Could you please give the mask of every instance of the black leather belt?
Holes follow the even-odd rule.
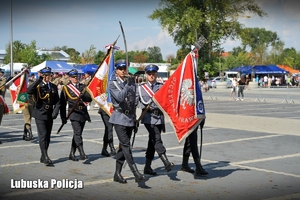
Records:
[[[151,109],[153,110],[148,109],[147,112],[150,113],[154,114],[155,115],[160,115],[163,113],[158,109]]]
[[[132,114],[132,111],[128,110],[124,110],[120,108],[114,108],[114,112],[115,111],[122,113],[126,115],[128,115]]]

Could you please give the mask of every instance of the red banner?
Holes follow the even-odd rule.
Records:
[[[171,120],[171,123],[175,131],[175,134],[179,143],[181,143],[189,134],[195,130],[203,119],[205,119],[205,113],[203,100],[202,95],[197,78],[194,66],[195,64],[195,58],[192,53],[189,53],[184,60],[172,75],[154,96],[153,100],[163,112],[169,116]]]
[[[92,97],[94,102],[95,102],[109,115],[111,115],[113,111],[112,105],[111,104],[108,100],[107,88],[109,79],[108,74],[109,69],[110,67],[109,65],[111,57],[110,53],[106,58],[105,60],[95,73],[95,75],[87,87],[88,92],[90,93]]]

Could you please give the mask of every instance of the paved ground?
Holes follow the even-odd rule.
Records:
[[[128,182],[127,184],[119,184],[112,181],[116,160],[112,157],[107,158],[100,155],[103,133],[103,124],[96,108],[91,110],[92,122],[87,124],[84,133],[84,148],[89,157],[87,161],[72,162],[68,160],[72,130],[69,122],[63,129],[59,135],[55,134],[60,124],[60,119],[55,120],[49,151],[49,155],[54,162],[54,167],[47,167],[39,163],[40,152],[37,142],[28,142],[21,140],[23,124],[22,114],[10,114],[4,117],[0,131],[0,139],[3,143],[0,147],[0,199],[66,199],[70,197],[76,199],[81,197],[87,199],[212,199],[300,199],[300,141],[299,126],[300,112],[298,103],[282,103],[282,95],[277,91],[269,92],[274,96],[273,101],[259,102],[255,101],[255,96],[259,95],[257,90],[246,91],[244,102],[229,101],[229,90],[215,89],[214,94],[219,98],[211,100],[212,92],[204,93],[205,104],[207,116],[203,137],[202,165],[210,174],[205,177],[197,177],[179,170],[181,165],[183,144],[178,144],[171,126],[168,122],[166,128],[167,132],[162,136],[169,160],[177,164],[171,172],[165,173],[161,160],[156,156],[152,166],[158,173],[156,177],[147,176],[147,181],[141,184],[135,183],[133,175],[127,166],[122,172]],[[83,181],[84,189],[69,189],[13,189],[12,180],[22,180],[28,180],[49,182],[49,188],[51,181]],[[142,125],[137,133],[133,155],[138,167],[142,171],[144,164],[144,149],[147,143],[147,132]],[[190,158],[189,164],[194,167],[192,158]],[[299,91],[297,91],[296,99],[300,99]],[[33,131],[36,138],[36,129],[34,125]],[[113,137],[116,145],[117,138]]]

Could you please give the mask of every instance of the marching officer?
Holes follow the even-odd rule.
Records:
[[[133,158],[132,154],[130,141],[133,129],[134,129],[136,121],[136,106],[137,102],[135,101],[136,87],[134,80],[134,78],[128,78],[126,81],[125,78],[127,71],[126,67],[130,64],[126,65],[126,60],[118,60],[115,64],[115,77],[113,77],[109,83],[109,90],[111,95],[111,99],[113,104],[114,110],[109,120],[110,123],[112,123],[114,127],[119,140],[119,145],[120,147],[116,155],[116,170],[114,176],[114,181],[121,183],[127,183],[127,181],[122,177],[121,173],[122,167],[126,159],[129,166],[135,177],[135,182],[142,182],[145,178],[138,170]]]
[[[46,67],[40,71],[42,75],[39,79],[30,85],[27,89],[28,94],[33,96],[36,102],[35,103],[32,115],[35,119],[38,135],[39,141],[39,145],[41,150],[41,154],[40,162],[46,165],[52,164],[52,162],[48,156],[48,150],[50,142],[50,138],[53,125],[53,120],[57,117],[58,113],[59,103],[59,98],[57,86],[50,82],[51,76],[51,68]]]
[[[116,155],[116,152],[113,141],[113,123],[112,125],[109,121],[110,117],[102,108],[99,108],[98,112],[100,115],[105,126],[104,136],[103,137],[103,147],[101,152],[101,156],[102,155],[107,157]],[[108,153],[107,148],[109,144],[110,149],[110,153]]]
[[[203,168],[201,164],[200,157],[200,156],[197,143],[198,139],[197,130],[198,132],[198,127],[186,138],[183,150],[183,157],[181,170],[187,172],[191,173],[195,173],[196,176],[201,176],[206,175],[209,173],[204,169]],[[188,164],[190,153],[192,153],[192,156],[194,160],[196,167],[196,171],[190,168]],[[205,122],[205,118],[199,125],[202,130],[203,127]]]
[[[66,107],[68,103],[68,112],[70,112],[78,98],[81,98],[76,106],[75,104],[75,108],[69,117],[73,130],[73,135],[70,154],[69,155],[69,159],[74,161],[78,161],[78,158],[75,157],[76,148],[78,148],[80,155],[80,160],[84,160],[88,159],[84,151],[83,146],[82,133],[85,126],[86,121],[91,121],[87,108],[88,103],[92,101],[92,99],[89,93],[85,91],[85,85],[78,82],[78,70],[74,69],[70,71],[69,70],[68,74],[70,78],[70,82],[62,87],[60,98],[60,112],[62,123],[65,124],[67,123],[66,111]]]
[[[147,130],[149,134],[148,139],[148,146],[146,152],[146,161],[144,169],[144,174],[157,175],[157,173],[151,169],[151,164],[154,157],[155,151],[157,152],[164,165],[167,172],[168,172],[174,167],[174,163],[170,163],[166,155],[166,149],[163,144],[161,137],[161,132],[165,131],[164,120],[164,115],[154,102],[152,102],[152,96],[164,85],[161,83],[156,81],[158,74],[157,72],[159,68],[157,65],[152,65],[152,64],[145,67],[146,76],[147,82],[139,85],[138,89],[137,98],[140,102],[140,107],[141,105],[142,112],[146,112],[141,121],[144,125]]]

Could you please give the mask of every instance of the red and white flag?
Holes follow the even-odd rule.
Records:
[[[11,79],[6,85],[9,85],[9,88],[11,96],[13,112],[16,113],[24,109],[26,104],[28,104],[28,96],[27,92],[29,71],[26,69],[24,69],[24,70]]]
[[[100,108],[104,110],[109,116],[111,115],[113,111],[113,107],[111,102],[110,100],[110,96],[108,90],[108,83],[110,79],[110,75],[111,67],[113,68],[114,59],[113,54],[113,49],[111,49],[109,54],[106,57],[103,63],[98,68],[95,73],[95,74],[87,87],[87,91],[91,94],[93,101],[98,104]]]
[[[153,100],[162,111],[169,116],[172,125],[175,131],[175,134],[179,143],[180,143],[194,131],[205,117],[205,112],[203,99],[196,73],[195,68],[195,55],[191,52],[186,56],[184,60],[176,70],[169,78],[161,88],[157,91],[153,97]]]

